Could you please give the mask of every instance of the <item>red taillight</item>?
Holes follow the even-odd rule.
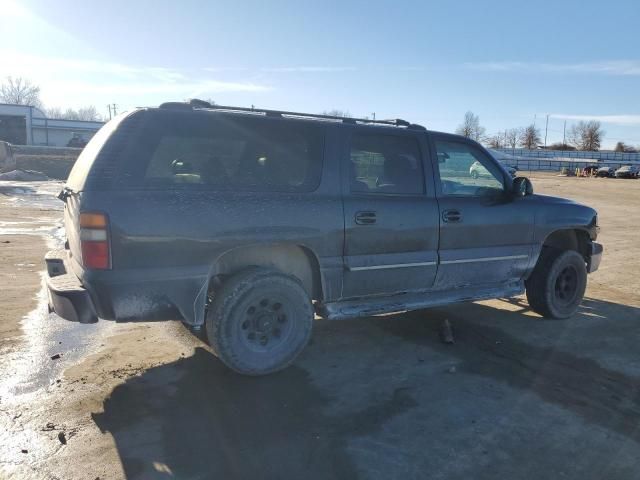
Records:
[[[82,248],[82,253],[83,265],[88,268],[99,269],[110,269],[109,247],[107,242],[83,241],[81,242]]]
[[[111,264],[108,231],[108,220],[105,214],[98,213],[80,213],[80,235],[83,265],[87,268],[96,269],[111,269]]]

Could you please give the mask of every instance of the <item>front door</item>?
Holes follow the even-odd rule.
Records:
[[[345,135],[343,178],[343,188],[345,227],[343,298],[423,290],[432,287],[437,269],[438,221],[439,214],[431,175],[425,175],[425,167],[424,158],[428,151],[425,135],[419,132],[403,131],[394,132],[389,128],[366,127]]]
[[[439,289],[512,283],[521,279],[528,268],[532,253],[534,218],[533,211],[526,206],[521,198],[511,197],[506,191],[510,183],[505,172],[492,157],[475,143],[456,136],[437,134],[433,136],[438,178],[436,182],[440,212],[440,227],[439,266],[435,287]]]

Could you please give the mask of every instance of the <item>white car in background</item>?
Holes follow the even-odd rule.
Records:
[[[469,173],[472,178],[475,179],[482,177],[492,177],[491,173],[479,162],[477,161],[470,166]],[[516,178],[518,168],[502,164],[511,176],[512,178]]]

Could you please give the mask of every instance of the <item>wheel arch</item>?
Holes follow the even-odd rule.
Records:
[[[566,229],[560,229],[549,233],[545,238],[542,244],[542,247],[554,248],[562,250],[574,250],[581,254],[586,261],[590,255],[591,249],[590,247],[591,241],[588,230],[577,228],[568,228]]]
[[[236,247],[225,252],[218,257],[212,266],[209,278],[209,290],[213,290],[227,277],[251,266],[271,268],[296,277],[301,283],[311,298],[315,300],[322,300],[324,291],[319,259],[313,250],[304,245],[280,243],[260,244]]]

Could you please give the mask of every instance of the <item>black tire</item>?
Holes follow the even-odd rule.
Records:
[[[530,306],[534,311],[547,318],[564,319],[572,316],[577,310],[583,298],[586,287],[587,279],[585,260],[578,252],[571,250],[566,251],[545,247],[529,279],[525,282],[527,299]]]
[[[207,312],[206,324],[208,340],[214,352],[223,363],[238,373],[255,376],[269,374],[283,369],[290,365],[304,348],[310,339],[313,319],[313,308],[308,294],[297,278],[269,269],[254,267],[243,271],[227,279],[218,290],[214,292],[213,300]]]
[[[476,170],[472,170],[470,176],[474,179],[478,179],[479,175],[477,171]]]

